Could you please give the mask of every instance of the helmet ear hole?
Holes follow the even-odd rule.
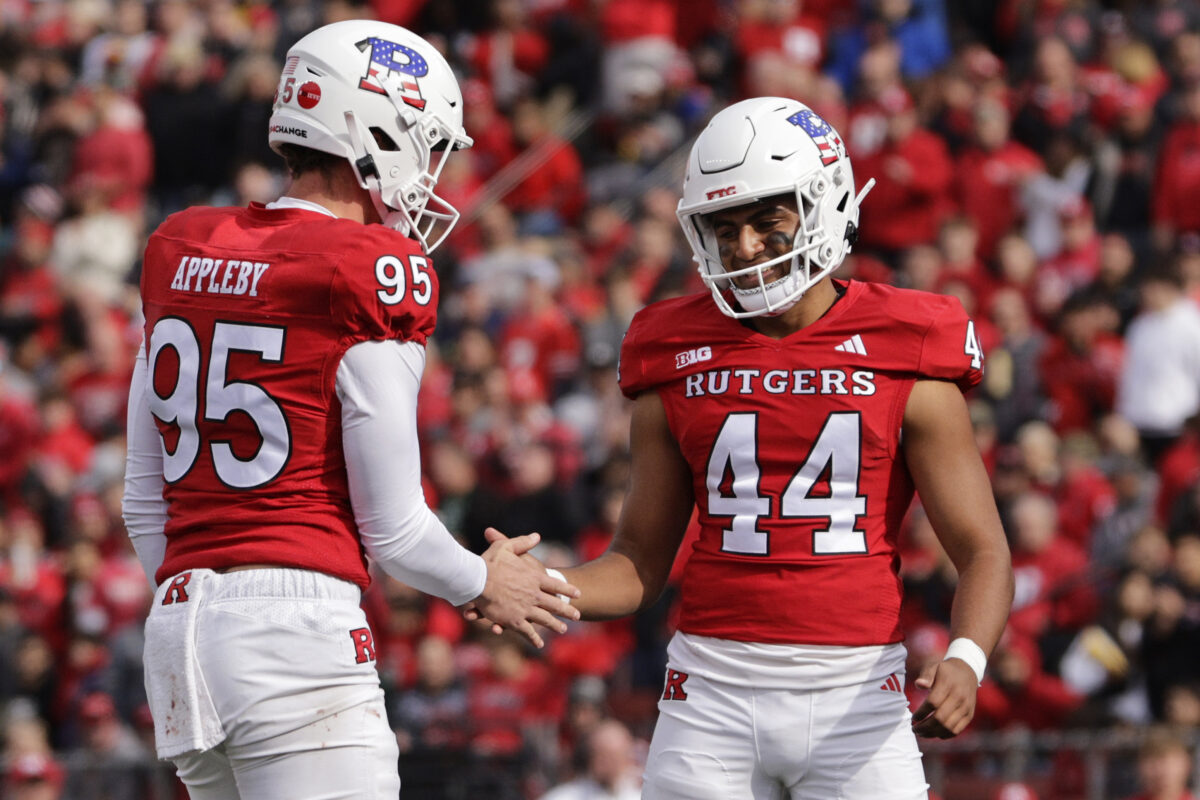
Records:
[[[377,145],[381,151],[390,152],[394,152],[399,151],[400,147],[388,133],[381,128],[376,126],[369,129]]]
[[[844,213],[849,200],[850,196],[849,192],[843,194],[841,199],[837,207],[837,211],[840,213]]]

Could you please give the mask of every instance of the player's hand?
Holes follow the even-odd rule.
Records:
[[[484,615],[480,613],[473,600],[462,607],[464,618],[470,622],[491,622]],[[484,530],[485,540],[490,544],[509,540],[507,536],[493,526]],[[521,558],[541,570],[545,570],[545,565],[530,553],[521,554]],[[499,625],[493,625],[493,631],[498,634],[503,630]],[[577,620],[579,617],[577,613],[570,619]]]
[[[978,684],[976,674],[967,663],[955,657],[947,660],[928,665],[915,682],[918,687],[929,690],[929,695],[913,715],[913,732],[922,737],[947,739],[956,736],[966,728],[974,714]]]
[[[495,529],[489,529],[488,536],[492,544],[483,555],[488,573],[483,593],[468,604],[464,612],[468,619],[487,619],[496,633],[508,628],[523,633],[538,649],[545,645],[534,624],[561,633],[566,631],[566,624],[555,617],[577,621],[579,613],[570,603],[559,598],[559,594],[570,598],[579,596],[579,590],[570,584],[551,577],[537,560],[527,554],[540,540],[540,534],[534,533],[509,539],[500,534],[498,538],[490,533]]]

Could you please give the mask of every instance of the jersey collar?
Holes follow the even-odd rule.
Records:
[[[336,215],[323,206],[319,204],[306,200],[287,196],[282,196],[276,200],[265,205],[265,209],[297,209],[311,211],[336,218]]]

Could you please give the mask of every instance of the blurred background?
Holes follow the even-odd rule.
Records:
[[[166,215],[187,206],[273,200],[285,187],[282,164],[267,148],[266,123],[286,47],[321,23],[368,16],[411,27],[441,49],[459,74],[473,149],[451,158],[437,190],[464,212],[460,226],[434,256],[443,296],[419,405],[427,498],[453,532],[481,552],[484,526],[545,535],[537,555],[553,566],[602,553],[618,516],[628,472],[628,412],[614,377],[621,336],[635,311],[655,299],[703,290],[674,215],[687,148],[714,111],[749,95],[784,95],[808,102],[843,134],[858,180],[879,179],[862,210],[862,240],[839,275],[956,295],[972,315],[988,357],[986,377],[968,401],[1012,547],[1018,588],[1010,625],[993,657],[970,731],[949,743],[924,742],[926,770],[939,800],[1186,800],[1200,727],[1200,2],[1180,0],[383,0],[365,3],[286,0],[0,0],[0,797],[27,800],[174,800],[185,796],[167,767],[155,761],[141,672],[142,622],[150,596],[120,522],[127,384],[142,330],[136,289],[145,237]],[[585,778],[609,786],[638,773],[656,714],[676,593],[632,620],[575,624],[541,651],[473,629],[449,606],[381,576],[365,597],[401,755],[404,798],[537,798],[561,783],[560,800]],[[954,572],[918,506],[902,531],[910,675],[944,652]]]

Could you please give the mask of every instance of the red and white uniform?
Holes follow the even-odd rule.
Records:
[[[169,217],[149,239],[141,278],[146,338],[131,380],[124,517],[138,557],[157,591],[146,626],[146,680],[159,757],[173,759],[194,800],[261,796],[395,798],[398,788],[396,741],[386,722],[372,636],[360,604],[370,558],[397,579],[459,605],[481,594],[487,577],[483,559],[459,546],[425,503],[421,488],[415,409],[425,360],[424,344],[435,325],[438,284],[430,262],[415,242],[387,228],[339,219],[320,206],[286,197],[268,207],[193,209]],[[301,770],[289,756],[307,759]]]
[[[912,387],[920,379],[950,380],[967,390],[981,379],[983,358],[971,323],[957,299],[850,280],[840,298],[821,319],[782,339],[772,338],[715,311],[707,294],[654,303],[636,315],[623,343],[619,384],[628,397],[655,390],[663,401],[670,429],[691,469],[700,531],[684,569],[678,633],[668,648],[668,676],[648,765],[647,798],[699,797],[687,785],[713,786],[711,796],[771,796],[776,780],[802,796],[923,798],[926,788],[904,698],[898,529],[915,491],[901,452],[903,415]],[[740,742],[758,742],[761,753],[748,752]]]
[[[163,410],[195,404],[193,446],[166,459],[172,475],[163,492],[168,504],[166,557],[156,577],[159,582],[185,568],[271,563],[318,570],[367,587],[368,577],[351,510],[339,426],[340,404],[335,391],[336,372],[347,349],[360,341],[395,339],[423,344],[436,323],[437,282],[416,243],[386,228],[319,216],[305,210],[250,208],[197,209],[172,216],[149,240],[142,280],[143,309],[154,387],[160,397],[181,390],[180,348],[198,348],[200,372],[186,375],[188,390],[198,378],[206,403],[189,396],[161,404],[155,420],[165,441],[181,438],[179,422],[163,420]],[[393,306],[381,301],[375,262],[389,254],[402,271],[414,260],[426,282],[424,294],[406,294]]]
[[[872,283],[849,282],[844,296],[818,321],[783,339],[772,339],[712,310],[710,297],[700,295],[657,303],[636,316],[624,340],[620,368],[621,388],[629,397],[653,388],[662,398],[672,431],[692,469],[701,532],[684,570],[679,630],[691,634],[762,643],[864,646],[901,641],[897,531],[915,490],[899,452],[904,409],[914,383],[921,378],[953,380],[966,390],[981,379],[982,358],[974,342],[973,327],[956,298],[902,290]]]
[[[364,549],[392,575],[461,605],[482,591],[485,570],[476,556],[454,548],[421,497],[415,425],[409,422],[423,366],[425,341],[435,328],[438,282],[431,263],[414,241],[382,226],[364,226],[287,199],[281,207],[197,208],[171,216],[149,239],[142,279],[146,363],[134,380],[133,395],[147,401],[149,415],[131,412],[131,460],[146,455],[147,465],[127,478],[126,511],[164,502],[165,552],[154,576],[156,584],[185,569],[267,564],[314,570],[365,587],[368,579]],[[423,581],[410,565],[423,554],[407,539],[437,539],[449,560],[432,569],[435,582]],[[148,453],[142,432],[150,414],[161,436]],[[382,441],[394,446],[380,464],[374,445]],[[130,529],[137,546],[144,531],[137,524]],[[406,383],[387,385],[380,371]]]

